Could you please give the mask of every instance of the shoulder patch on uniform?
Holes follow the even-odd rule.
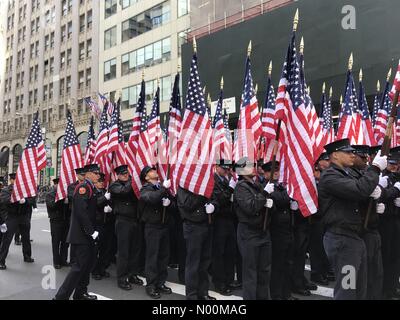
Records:
[[[84,194],[86,193],[86,188],[84,187],[80,187],[79,190],[79,194],[83,195]]]

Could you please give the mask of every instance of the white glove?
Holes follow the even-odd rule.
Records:
[[[36,212],[34,213],[38,212],[38,209],[37,208],[33,208],[33,212]]]
[[[270,193],[274,192],[274,184],[272,183],[267,183],[266,187],[264,188],[264,192],[265,190],[268,194],[272,194]]]
[[[19,200],[20,205],[21,204],[25,204],[26,202],[25,198],[23,198]]]
[[[68,204],[69,200],[68,202],[68,198],[65,198],[64,200],[64,204]]]
[[[99,233],[97,231],[93,231],[95,232],[90,236],[94,239],[92,240],[96,240],[97,236],[98,238]]]
[[[170,199],[168,198],[163,198],[162,200],[162,204],[164,207],[168,207],[171,203]]]
[[[231,202],[233,203],[234,201],[234,194],[231,194],[230,201]]]
[[[237,184],[237,183],[232,177],[229,182],[229,187],[231,187],[232,189],[236,189],[235,188]]]
[[[111,198],[111,194],[108,192],[106,192],[104,196],[107,200],[110,200]]]
[[[387,188],[388,186],[388,178],[390,177],[386,176],[382,176],[382,174],[380,174],[379,179],[379,185],[383,188]]]
[[[270,208],[272,208],[273,204],[274,203],[272,199],[269,198],[266,200],[265,207]]]
[[[207,215],[208,214],[212,214],[214,212],[215,208],[213,204],[210,203],[205,205]]]
[[[168,179],[163,182],[163,187],[167,189],[169,189],[171,186],[171,180]]]
[[[372,193],[371,193],[370,197],[374,199],[375,200],[379,199],[381,195],[382,192],[380,187],[378,185]]]
[[[378,203],[376,206],[376,212],[379,214],[383,214],[385,210],[385,204],[381,203]]]
[[[112,212],[112,208],[108,205],[104,207],[104,211],[105,213],[109,213]]]
[[[297,211],[299,208],[298,202],[296,201],[290,201],[290,209],[294,211]]]
[[[372,163],[372,165],[373,165],[377,166],[382,172],[387,166],[387,156],[381,156],[381,151],[378,151],[378,152],[375,157]]]
[[[396,182],[394,185],[394,187],[398,189],[400,192],[400,182]]]
[[[394,203],[396,207],[400,207],[400,197],[395,199],[394,198]]]
[[[0,232],[2,233],[6,233],[7,231],[7,227],[6,223],[2,223],[4,224],[0,225]]]

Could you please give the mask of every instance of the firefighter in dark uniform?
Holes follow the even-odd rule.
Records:
[[[3,234],[7,231],[7,227],[5,223],[6,217],[6,212],[7,211],[3,210],[3,205],[1,202],[1,198],[0,200],[0,247],[2,242]],[[1,192],[4,187],[4,182],[5,184],[4,177],[0,177],[0,195],[1,193]]]
[[[46,195],[46,204],[49,220],[50,218],[50,225],[52,244],[53,264],[56,269],[60,269],[62,266],[67,264],[68,248],[68,244],[66,240],[68,232],[68,223],[65,212],[63,200],[55,201],[59,180],[60,179],[57,178],[53,179],[53,184],[54,184]]]
[[[9,248],[17,228],[20,229],[22,241],[22,249],[24,260],[24,262],[31,263],[35,261],[31,256],[31,246],[29,232],[30,234],[30,221],[32,210],[32,206],[35,202],[35,198],[20,199],[19,202],[11,203],[11,196],[13,191],[16,173],[9,174],[10,182],[9,186],[3,189],[0,196],[0,200],[3,205],[3,210],[7,212],[5,222],[7,232],[3,235],[3,239],[0,248],[0,270],[6,269],[5,261],[8,254]]]
[[[186,300],[215,300],[217,299],[208,295],[209,284],[208,271],[211,262],[212,254],[212,237],[213,233],[212,222],[212,215],[216,209],[217,204],[214,199],[208,199],[203,196],[195,194],[183,188],[179,187],[177,193],[177,204],[183,220],[183,234],[186,241],[186,257],[185,274]]]
[[[274,190],[274,183],[267,183],[264,189],[256,180],[255,173],[254,163],[247,158],[242,158],[235,164],[236,173],[241,177],[235,188],[234,195],[234,208],[239,221],[237,233],[237,239],[240,252],[242,256],[242,262],[243,300],[265,300],[270,299],[271,253],[271,242],[269,229],[263,230],[264,220],[266,207],[272,208],[274,201],[268,197]]]
[[[111,263],[113,252],[114,237],[115,233],[114,231],[115,225],[115,216],[112,211],[110,199],[111,199],[111,194],[104,188],[105,177],[105,173],[100,173],[100,177],[97,183],[95,183],[95,191],[97,198],[96,228],[101,236],[97,244],[96,257],[96,261],[95,266],[92,272],[92,279],[99,280],[110,277],[110,273],[106,271]]]
[[[325,149],[330,156],[331,166],[322,173],[318,187],[319,195],[319,205],[326,231],[324,235],[324,247],[330,262],[335,272],[336,282],[334,290],[334,299],[338,300],[357,299],[365,299],[367,291],[367,256],[365,244],[361,237],[363,225],[359,202],[368,202],[370,198],[379,199],[382,192],[378,185],[380,172],[387,167],[387,157],[377,154],[372,164],[359,179],[355,179],[350,173],[350,167],[354,166],[355,155],[348,139],[342,139],[325,146]]]
[[[234,281],[234,263],[236,248],[235,243],[236,243],[234,219],[234,214],[232,211],[232,204],[231,200],[233,196],[233,192],[236,184],[233,180],[229,180],[228,175],[232,165],[230,161],[222,159],[217,162],[216,170],[214,177],[215,185],[214,183],[213,198],[218,202],[218,210],[214,215],[212,259],[212,278],[216,291],[223,295],[231,295],[232,291],[229,285]]]
[[[143,285],[143,281],[137,276],[139,273],[139,261],[142,244],[142,231],[140,223],[140,218],[138,208],[138,200],[134,192],[129,174],[127,165],[122,165],[115,169],[118,179],[109,186],[109,191],[111,194],[113,211],[116,216],[115,232],[117,239],[117,284],[121,289],[128,290],[132,290],[132,284]]]
[[[274,185],[274,191],[270,194],[270,198],[273,199],[274,205],[270,210],[269,219],[272,246],[271,273],[271,282],[270,286],[271,298],[274,300],[297,300],[291,295],[290,280],[291,253],[293,246],[293,213],[290,209],[290,204],[291,200],[284,185],[278,182],[279,176],[279,162],[276,162],[276,168],[278,168],[274,173],[273,181]],[[265,181],[269,181],[271,177],[272,161],[261,165],[264,172]]]
[[[310,217],[309,216],[310,228],[310,241],[309,245],[310,263],[311,271],[310,280],[323,286],[328,286],[330,281],[334,281],[334,275],[330,271],[329,262],[323,246],[323,240],[324,230],[322,221],[322,217],[319,211]],[[320,156],[315,165],[314,171],[314,175],[317,185],[318,185],[321,173],[330,166],[329,155],[325,152]]]
[[[382,196],[382,199],[386,206],[384,214],[379,217],[380,219],[379,231],[381,236],[382,244],[382,252],[383,272],[384,276],[383,283],[383,299],[399,300],[400,296],[396,292],[396,285],[399,281],[400,263],[400,193],[399,195],[400,185],[399,162],[400,156],[400,147],[391,149],[387,169],[383,172],[383,176],[386,177],[388,184]]]
[[[168,189],[171,187],[171,180],[165,180],[161,186],[156,169],[148,166],[141,170],[140,178],[143,184],[139,205],[142,215],[142,219],[145,225],[144,232],[144,237],[146,244],[145,270],[146,280],[146,292],[151,298],[156,299],[160,298],[162,294],[171,294],[172,290],[164,284],[167,279],[168,273],[167,269],[169,260],[169,251],[170,247],[169,230],[168,224],[171,206],[171,202]]]
[[[75,256],[75,260],[67,276],[58,291],[54,299],[57,300],[68,300],[73,292],[73,300],[96,300],[97,296],[88,294],[87,290],[90,280],[90,273],[94,267],[96,250],[95,243],[100,235],[95,228],[96,218],[97,197],[95,193],[95,188],[94,183],[96,183],[100,174],[100,170],[97,164],[91,164],[84,167],[85,176],[85,180],[77,186],[74,192],[72,202],[72,210],[71,221],[67,240],[74,249]]]

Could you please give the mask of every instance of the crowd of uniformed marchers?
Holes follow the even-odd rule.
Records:
[[[208,199],[179,187],[174,197],[170,192],[171,180],[160,182],[156,168],[144,167],[139,175],[143,185],[138,200],[133,190],[127,166],[115,168],[117,179],[105,190],[104,177],[95,163],[75,170],[79,180],[68,187],[68,198],[55,202],[58,178],[45,198],[50,221],[53,264],[56,269],[69,267],[69,272],[54,299],[96,300],[97,296],[88,294],[89,276],[96,280],[110,277],[108,269],[112,263],[116,263],[116,285],[123,290],[138,290],[144,283],[141,276],[146,280],[145,290],[148,296],[155,299],[173,292],[166,284],[169,269],[178,268],[179,281],[185,285],[187,300],[216,300],[208,293],[211,289],[223,295],[238,295],[241,288],[244,300],[295,300],[294,294],[308,296],[319,287],[334,283],[334,299],[400,299],[399,277],[400,273],[400,147],[391,149],[389,157],[380,155],[380,147],[351,146],[346,138],[325,146],[326,151],[315,164],[314,175],[318,185],[319,212],[307,218],[303,217],[296,201],[290,198],[285,185],[279,182],[279,170],[272,170],[273,163],[255,163],[244,157],[234,164],[220,159],[215,167],[215,183],[212,197]],[[7,254],[16,230],[21,232],[23,257],[26,263],[34,262],[31,251],[30,222],[35,199],[23,199],[16,203],[10,203],[15,175],[10,173],[7,186],[2,187],[0,195],[1,214],[0,223],[0,270],[5,270]],[[309,257],[311,270],[310,280],[305,274],[305,264]]]

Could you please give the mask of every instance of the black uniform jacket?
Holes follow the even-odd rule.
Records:
[[[234,220],[234,216],[232,210],[232,205],[231,198],[234,190],[229,186],[229,181],[225,178],[221,179],[220,175],[215,174],[214,179],[215,182],[213,192],[213,197],[218,204],[218,211],[215,212],[215,219],[223,218],[231,220]]]
[[[64,205],[64,201],[63,200],[55,201],[56,197],[56,186],[52,186],[48,193],[47,191],[45,201],[46,199],[46,205],[49,219],[54,222],[63,222],[65,219]]]
[[[123,182],[119,180],[112,183],[109,188],[109,192],[111,193],[112,197],[113,212],[118,218],[119,216],[136,220],[139,220],[139,214],[137,206],[138,204],[138,200],[133,190],[131,183],[131,178],[127,182]]]
[[[150,183],[145,183],[141,190],[141,196],[139,202],[139,206],[142,219],[145,223],[154,224],[162,224],[162,217],[163,213],[162,198],[169,198],[168,190],[163,187],[158,187]],[[173,204],[172,200],[170,206],[165,210],[164,223],[168,223],[168,213],[171,209]]]

